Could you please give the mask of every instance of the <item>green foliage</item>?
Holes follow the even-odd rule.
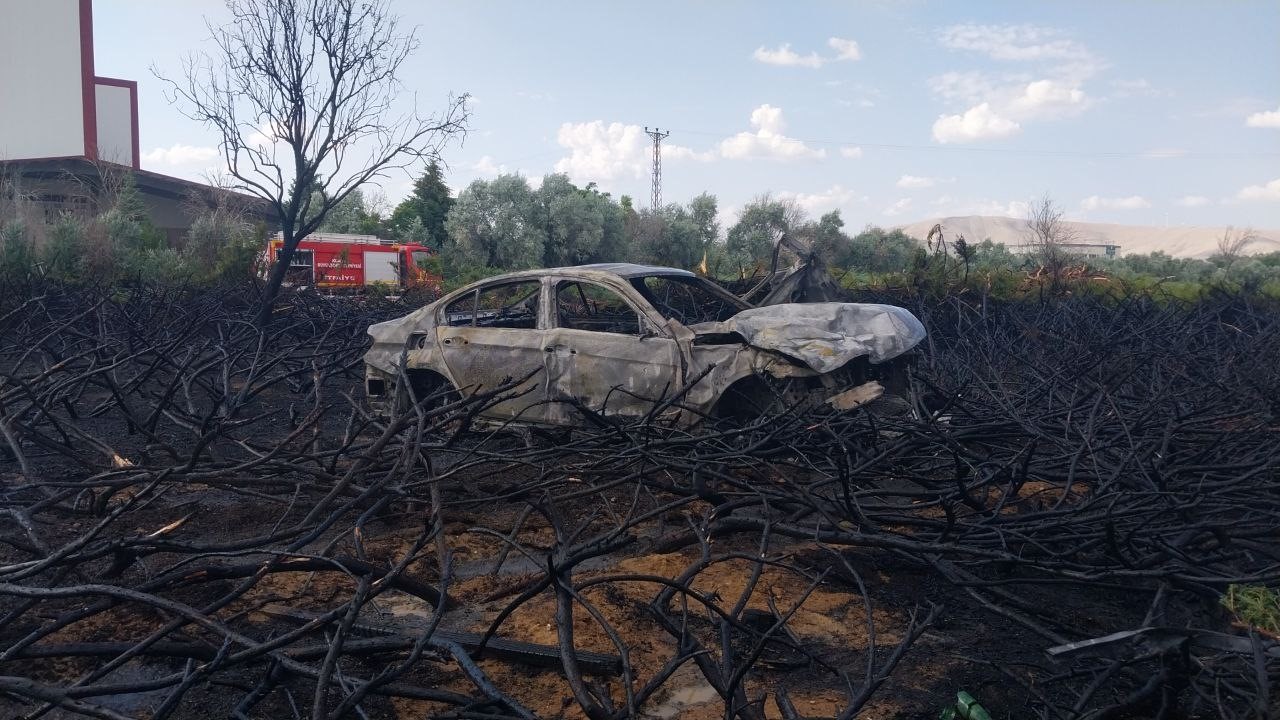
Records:
[[[137,187],[134,175],[130,172],[123,175],[112,199],[112,204],[101,216],[100,221],[105,231],[113,253],[126,258],[130,255],[163,249],[166,244],[164,233],[153,224],[148,210]]]
[[[1280,590],[1263,586],[1231,584],[1221,600],[1224,607],[1243,623],[1267,632],[1274,636],[1280,636]]]
[[[543,262],[545,234],[535,196],[526,179],[518,175],[503,175],[491,180],[475,180],[460,194],[446,220],[448,240],[444,253],[450,260],[464,266],[498,267],[513,270],[537,267]]]
[[[788,204],[764,194],[745,206],[738,220],[728,231],[726,239],[726,249],[729,261],[736,268],[747,271],[756,266],[768,268],[771,262],[776,239],[791,226]]]
[[[325,232],[371,235],[379,235],[382,229],[382,220],[375,211],[371,209],[363,193],[358,189],[353,191],[331,208],[321,224],[319,230]]]
[[[86,248],[86,234],[84,226],[71,216],[64,214],[48,228],[47,241],[39,256],[46,275],[60,280],[71,281],[80,279],[80,271],[84,261]]]
[[[911,269],[921,247],[920,241],[907,235],[900,228],[888,231],[876,226],[867,226],[863,231],[844,243],[833,243],[831,261],[836,266],[844,268],[855,268],[876,273],[902,273]]]
[[[0,227],[0,277],[15,279],[27,276],[36,261],[36,253],[28,235],[26,224],[21,220],[14,218]]]
[[[252,275],[256,261],[266,244],[268,232],[266,226],[250,224],[243,216],[226,208],[216,208],[202,213],[195,217],[187,235],[183,258],[197,269],[196,276],[201,280],[214,282],[239,280]]]
[[[403,241],[419,242],[437,249],[444,247],[447,239],[446,220],[454,201],[443,178],[443,173],[439,165],[433,161],[415,182],[413,192],[395,208],[386,224],[386,229],[391,236]]]
[[[690,269],[700,263],[706,246],[702,228],[692,212],[680,204],[670,204],[658,211],[646,210],[639,215],[638,234],[632,246],[631,258],[644,263]]]
[[[475,180],[457,198],[446,220],[447,239],[442,252],[446,257],[447,278],[467,268],[485,267],[511,270],[627,259],[630,254],[627,210],[591,185],[578,189],[565,175],[553,174],[545,177],[539,189],[534,191],[522,175],[501,175],[491,180]]]
[[[605,238],[606,227],[611,233],[621,232],[620,222],[610,222],[610,216],[620,217],[620,210],[607,195],[599,193],[592,184],[582,190],[573,185],[565,174],[552,174],[545,177],[537,193],[537,199],[542,222],[546,232],[543,244],[543,265],[548,266],[576,265],[598,260],[601,247],[607,245],[616,250],[621,243],[616,236],[606,243]]]

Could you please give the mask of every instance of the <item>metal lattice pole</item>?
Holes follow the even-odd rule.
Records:
[[[656,211],[661,208],[661,141],[670,135],[669,131],[663,132],[658,128],[649,129],[646,125],[645,132],[653,139],[652,185],[651,208]]]

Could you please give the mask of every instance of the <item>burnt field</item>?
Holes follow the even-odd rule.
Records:
[[[267,333],[252,327],[253,290],[187,291],[147,288],[105,291],[43,286],[2,289],[0,318],[0,716],[129,718],[532,717],[934,718],[964,690],[996,718],[1277,718],[1280,701],[1280,643],[1227,613],[1220,600],[1231,584],[1280,587],[1280,311],[1233,296],[1171,306],[1142,299],[1069,298],[1048,303],[900,298],[928,328],[915,386],[941,404],[916,417],[804,409],[741,425],[679,430],[640,420],[589,418],[571,435],[467,430],[469,416],[505,391],[494,387],[467,401],[427,401],[398,418],[370,417],[360,399],[367,324],[407,313],[409,304],[291,295]]]

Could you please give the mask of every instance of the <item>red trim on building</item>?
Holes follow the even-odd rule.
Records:
[[[132,166],[136,169],[140,169],[140,143],[138,96],[138,85],[136,81],[96,76],[95,84],[127,88],[130,93],[132,159]]]
[[[92,0],[79,0],[80,45],[82,81],[82,97],[84,132],[84,156],[91,159],[98,159],[97,144],[97,128],[94,62]]]

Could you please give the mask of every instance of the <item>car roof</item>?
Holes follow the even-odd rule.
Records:
[[[578,276],[584,278],[602,279],[603,275],[611,275],[625,279],[658,275],[688,277],[698,277],[693,273],[683,269],[628,263],[599,263],[583,265],[551,268],[543,268],[513,272],[495,276],[473,283],[469,287],[492,281],[512,280],[550,275]]]
[[[594,270],[611,273],[624,278],[629,278],[652,275],[674,275],[695,277],[695,274],[689,271],[674,268],[628,263],[597,263],[564,268],[560,270]]]

